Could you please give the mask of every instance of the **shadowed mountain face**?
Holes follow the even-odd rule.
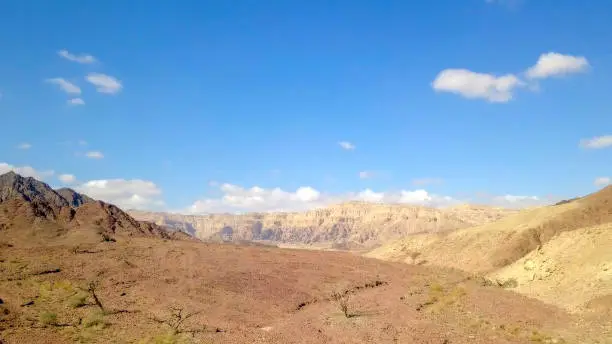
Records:
[[[13,172],[9,172],[0,176],[0,203],[12,200],[21,200],[32,204],[44,212],[46,217],[55,218],[61,208],[69,206],[69,202],[61,195],[46,184],[30,177],[25,178]]]
[[[95,202],[95,200],[83,194],[78,193],[72,189],[68,188],[61,188],[56,190],[57,193],[67,200],[70,206],[74,207],[78,207],[84,204],[88,203]]]
[[[155,237],[167,239],[184,239],[190,237],[182,232],[172,231],[152,223],[138,221],[114,205],[93,199],[68,188],[53,190],[50,186],[31,177],[25,178],[13,172],[10,172],[0,176],[0,241],[21,245],[28,245],[45,244],[53,241],[64,240],[77,242],[84,241],[115,240],[122,237]]]

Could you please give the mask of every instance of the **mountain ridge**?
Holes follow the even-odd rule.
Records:
[[[347,202],[323,208],[319,208],[302,212],[282,212],[234,214],[224,213],[197,215],[129,210],[128,213],[140,220],[144,220],[186,231],[204,240],[221,236],[229,240],[262,240],[286,243],[310,244],[321,243],[351,243],[360,246],[374,246],[386,241],[421,232],[444,232],[495,221],[519,210],[494,207],[465,205],[440,209],[412,205],[359,202]]]
[[[79,241],[114,240],[122,237],[139,236],[156,237],[166,239],[186,239],[187,234],[171,231],[164,227],[144,221],[138,221],[116,206],[102,201],[95,200],[71,189],[65,188],[54,190],[47,184],[30,177],[23,177],[13,172],[9,172],[0,176],[0,241],[21,244],[42,244],[62,239]]]

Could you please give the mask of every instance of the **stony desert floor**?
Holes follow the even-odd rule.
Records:
[[[0,342],[7,343],[399,343],[612,343],[611,320],[603,315],[571,314],[564,310],[496,286],[487,286],[480,277],[452,270],[376,260],[342,252],[329,252],[163,240],[142,238],[99,243],[23,248],[0,246]],[[331,296],[335,290],[347,304],[347,317]]]

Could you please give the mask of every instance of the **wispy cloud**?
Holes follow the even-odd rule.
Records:
[[[412,184],[416,186],[421,186],[439,184],[441,184],[445,181],[441,178],[426,177],[424,178],[420,178],[414,179],[412,180]]]
[[[580,145],[582,148],[591,149],[599,149],[606,148],[612,146],[612,135],[606,135],[604,136],[600,136],[587,139],[584,139],[580,141]]]
[[[22,143],[18,145],[17,148],[23,150],[27,150],[31,148],[33,146],[29,143]]]
[[[91,55],[87,54],[73,54],[66,50],[61,50],[57,52],[59,56],[68,60],[71,61],[83,64],[91,64],[97,61],[95,57]]]
[[[76,85],[62,78],[50,78],[45,80],[48,84],[49,83],[56,85],[60,87],[60,89],[69,94],[81,94],[81,88]]]
[[[98,151],[90,151],[85,154],[85,155],[87,158],[94,159],[100,159],[104,158],[104,156],[102,152]]]
[[[111,94],[115,94],[121,91],[123,87],[122,83],[114,77],[107,75],[99,73],[89,73],[85,78],[88,82],[95,86],[97,91],[101,93]]]
[[[70,105],[75,105],[73,106],[81,105],[85,105],[85,101],[81,98],[74,98],[69,100],[66,102]]]
[[[58,179],[63,183],[68,185],[73,183],[76,182],[76,178],[74,175],[70,174],[62,174],[58,176]]]
[[[345,150],[352,150],[356,149],[356,146],[350,142],[346,141],[340,141],[338,143],[341,148]]]
[[[601,187],[606,186],[612,184],[612,179],[609,177],[599,177],[594,180],[594,185],[598,187]]]
[[[374,177],[375,175],[376,174],[372,171],[360,171],[359,174],[358,173],[360,179],[370,179]]]

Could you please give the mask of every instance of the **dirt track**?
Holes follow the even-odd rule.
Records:
[[[0,295],[9,314],[2,315],[0,338],[7,343],[59,343],[76,341],[98,343],[129,343],[168,332],[172,306],[182,308],[184,313],[201,312],[186,320],[180,328],[183,339],[196,343],[529,343],[537,342],[578,343],[604,343],[607,333],[602,323],[581,322],[577,315],[570,315],[559,309],[496,287],[482,287],[479,281],[459,272],[375,260],[340,252],[324,252],[167,241],[152,239],[135,239],[127,242],[21,249],[6,247],[0,249]],[[107,314],[100,315],[90,295],[83,306],[74,306],[73,301],[79,286],[86,287],[89,281],[99,281],[97,292]],[[350,317],[346,318],[329,298],[332,290],[350,290]],[[55,314],[55,319],[49,322],[49,314]]]

